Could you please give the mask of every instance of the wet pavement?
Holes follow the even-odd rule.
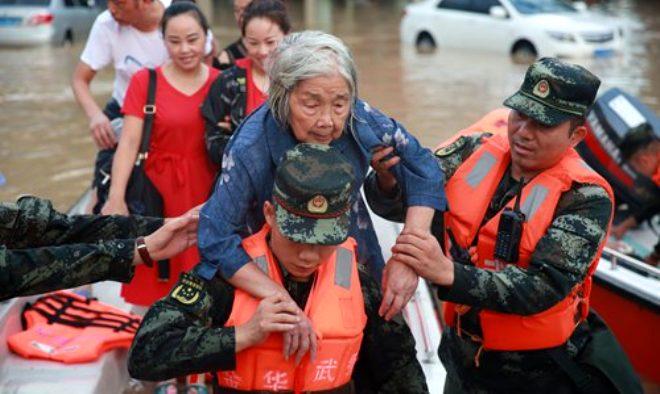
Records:
[[[307,26],[324,29],[344,39],[354,53],[358,66],[360,96],[400,121],[427,146],[431,147],[501,104],[502,100],[516,90],[522,80],[526,66],[513,63],[509,57],[487,53],[443,50],[421,55],[413,48],[400,45],[398,35],[402,1],[343,1],[317,0],[317,18],[307,18]],[[82,48],[82,43],[67,47],[44,47],[20,49],[0,49],[0,186],[0,201],[11,201],[21,194],[34,194],[52,199],[58,207],[64,209],[71,205],[90,183],[95,149],[87,128],[87,120],[75,101],[69,86],[70,78]],[[624,55],[601,59],[573,59],[589,68],[603,80],[602,90],[617,86],[638,97],[651,108],[660,114],[660,2],[652,0],[617,0],[599,6],[600,10],[623,18],[631,24]],[[222,47],[238,36],[227,0],[217,3],[212,28]],[[106,69],[95,78],[92,89],[99,103],[104,103],[112,91],[112,72]],[[295,30],[305,27],[300,1],[290,1]],[[2,175],[7,179],[3,186]]]

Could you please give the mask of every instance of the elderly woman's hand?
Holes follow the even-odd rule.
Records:
[[[236,348],[237,352],[249,347],[257,345],[263,342],[267,338],[270,333],[279,332],[285,332],[292,329],[300,320],[297,314],[298,309],[296,304],[282,294],[275,294],[261,300],[257,309],[252,317],[245,323],[235,328]]]
[[[385,320],[389,320],[399,313],[408,302],[413,295],[418,285],[418,277],[414,270],[402,262],[390,259],[386,265],[383,274],[383,299],[379,309],[379,313]]]
[[[371,165],[376,173],[379,188],[384,193],[390,195],[392,194],[397,183],[396,179],[390,170],[392,167],[400,162],[400,157],[393,155],[394,149],[395,148],[383,146],[375,149],[371,160]]]
[[[287,359],[295,353],[295,365],[298,365],[306,353],[309,352],[311,361],[315,361],[317,352],[317,341],[316,334],[311,323],[310,319],[306,316],[302,310],[298,309],[297,317],[299,317],[299,321],[293,329],[283,333],[283,354],[285,359]]]

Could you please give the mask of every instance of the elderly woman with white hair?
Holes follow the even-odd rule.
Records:
[[[413,272],[399,262],[389,263],[383,271],[384,262],[373,227],[359,190],[367,174],[371,162],[390,167],[399,184],[407,209],[405,227],[429,230],[435,210],[444,210],[446,205],[443,186],[443,174],[433,159],[430,151],[421,147],[417,140],[398,123],[358,98],[355,65],[349,50],[338,38],[322,32],[307,31],[292,34],[284,39],[272,55],[268,72],[271,83],[268,102],[245,119],[230,141],[224,153],[221,176],[213,194],[203,208],[200,215],[198,243],[202,259],[195,271],[201,276],[209,280],[218,272],[233,285],[255,296],[263,298],[283,290],[254,264],[241,245],[242,238],[261,228],[265,221],[261,206],[271,199],[275,170],[287,150],[302,142],[332,145],[343,153],[352,165],[358,182],[352,193],[351,207],[353,211],[350,235],[357,240],[359,261],[367,266],[373,275],[379,279],[382,271],[384,294],[379,313],[387,319],[398,313],[414,293],[419,278]],[[302,312],[298,331],[285,335],[285,357],[297,350],[298,354],[315,350],[315,337]],[[309,202],[321,212],[323,207],[323,195],[318,200]],[[298,256],[311,261],[319,256]]]

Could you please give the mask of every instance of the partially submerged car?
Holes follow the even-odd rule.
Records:
[[[97,15],[103,10],[105,2],[100,3],[93,0],[0,0],[0,45],[9,46],[23,46],[50,43],[60,45],[84,39],[87,35]]]
[[[531,59],[544,56],[563,57],[574,57],[607,56],[621,50],[623,43],[624,29],[616,20],[587,10],[583,3],[576,6],[562,0],[425,0],[407,6],[400,27],[401,42],[427,48],[448,47],[467,49],[478,49],[510,54],[520,58]]]

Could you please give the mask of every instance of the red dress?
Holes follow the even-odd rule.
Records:
[[[157,70],[157,82],[155,102],[156,110],[145,171],[164,199],[164,217],[179,216],[191,208],[204,202],[208,198],[217,169],[207,157],[204,139],[204,122],[200,112],[200,107],[207,94],[211,84],[219,75],[219,70],[209,69],[208,79],[201,88],[190,96],[179,91],[166,80],[160,67]],[[168,282],[158,282],[156,267],[150,269],[144,265],[137,266],[133,280],[128,284],[123,285],[121,295],[128,302],[139,305],[147,306],[166,295],[171,288],[177,281],[180,273],[190,270],[200,261],[196,245],[170,259],[170,277]],[[132,77],[126,96],[123,108],[123,114],[144,118],[143,107],[146,102],[148,79],[148,69],[142,69]]]
[[[236,61],[236,66],[237,66],[246,70],[246,103],[245,116],[248,115],[262,104],[268,99],[268,94],[261,91],[254,82],[252,75],[252,61],[248,58],[244,58]]]

